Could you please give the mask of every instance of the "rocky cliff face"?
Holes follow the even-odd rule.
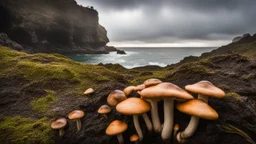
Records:
[[[6,33],[10,38],[23,46],[27,52],[46,52],[69,53],[106,53],[104,46],[108,43],[107,33],[104,27],[101,26],[98,22],[98,13],[96,10],[80,6],[73,0],[35,0],[2,0],[0,3],[0,17],[1,21],[0,26],[0,32]]]

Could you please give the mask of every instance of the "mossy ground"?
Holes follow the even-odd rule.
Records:
[[[31,101],[30,104],[33,110],[41,112],[47,112],[49,110],[50,106],[56,102],[56,94],[55,92],[50,90],[46,90],[47,94],[46,96],[39,98],[37,98]]]
[[[49,123],[46,118],[42,118],[38,120],[34,120],[30,118],[24,118],[19,116],[15,116],[13,117],[6,117],[1,120],[0,121],[0,139],[1,143],[5,144],[9,143],[18,144],[50,144],[55,142],[52,139],[53,134]]]

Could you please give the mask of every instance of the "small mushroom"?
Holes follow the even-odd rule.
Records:
[[[150,104],[148,103],[144,100],[140,98],[127,98],[127,99],[123,101],[118,104],[117,103],[116,110],[120,113],[126,115],[133,115],[133,120],[135,128],[139,136],[139,139],[142,140],[143,138],[143,134],[141,130],[138,118],[138,115],[144,114],[150,110]],[[151,125],[151,129],[152,128],[152,124],[149,119],[147,120],[144,119],[146,124],[147,125]]]
[[[107,105],[102,105],[98,110],[97,112],[102,115],[102,116],[107,117],[107,114],[111,112],[111,108]]]
[[[134,91],[135,86],[130,86],[126,87],[123,91],[127,97],[128,96]]]
[[[182,103],[180,103],[176,105],[176,108],[181,112],[191,115],[191,118],[189,123],[185,130],[183,132],[179,132],[177,135],[177,140],[179,143],[183,143],[186,139],[193,135],[196,130],[197,127],[199,122],[199,118],[201,118],[209,120],[214,120],[218,119],[218,114],[215,110],[202,100],[198,99],[193,99]]]
[[[162,83],[162,81],[158,79],[154,78],[153,78],[146,80],[144,83],[145,87],[147,87],[155,85]]]
[[[87,95],[94,93],[94,90],[92,88],[89,88],[82,94]]]
[[[170,138],[172,134],[173,124],[173,108],[174,108],[173,104],[174,98],[189,100],[187,99],[193,99],[193,96],[192,96],[184,90],[177,86],[171,83],[165,82],[159,84],[154,86],[148,87],[142,90],[141,95],[143,98],[154,99],[158,99],[162,98],[164,101],[164,124],[161,135],[162,139],[165,140]],[[159,130],[161,128],[160,124],[159,126]],[[153,121],[153,117],[152,115],[152,119]],[[153,112],[153,107],[152,110]]]
[[[198,95],[198,99],[201,99],[207,103],[208,103],[208,97],[223,98],[225,96],[225,92],[212,84],[211,82],[207,81],[203,80],[205,81],[201,81],[196,83],[192,85],[187,85],[186,84],[185,89],[194,93],[197,93]]]
[[[72,120],[76,120],[77,126],[77,131],[80,131],[82,127],[81,120],[81,119],[84,115],[84,112],[80,110],[75,110],[73,111],[68,114],[68,118]]]
[[[53,123],[52,121],[51,128],[54,129],[58,129],[59,131],[59,135],[61,138],[64,134],[64,128],[67,124],[67,120],[64,118],[58,118],[60,119],[56,119]]]
[[[139,136],[136,134],[134,134],[130,136],[130,142],[137,144],[139,139]]]
[[[175,143],[176,135],[179,129],[179,124],[175,124],[173,130],[174,131],[173,134],[173,143]]]
[[[128,125],[126,123],[119,120],[115,120],[111,122],[107,128],[105,132],[106,134],[111,136],[116,135],[119,143],[121,144],[125,143],[124,142],[122,134],[128,127]]]
[[[144,89],[145,87],[145,85],[143,84],[139,85],[138,84],[135,88],[134,86],[134,91],[140,91]]]
[[[120,90],[115,90],[113,91],[109,94],[109,95],[107,99],[108,104],[111,106],[115,106],[119,103],[127,98],[124,92]]]

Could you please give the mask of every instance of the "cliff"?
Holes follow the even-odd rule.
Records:
[[[95,9],[87,8],[77,5],[75,0],[27,0],[1,0],[0,5],[0,17],[1,21],[0,26],[0,32],[6,33],[10,38],[12,40],[22,45],[24,51],[32,53],[38,52],[75,53],[107,53],[104,46],[109,42],[105,28],[98,23],[98,13]]]

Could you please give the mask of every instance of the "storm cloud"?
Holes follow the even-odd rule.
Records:
[[[99,11],[100,23],[107,29],[110,40],[114,42],[125,42],[136,41],[148,43],[166,43],[189,42],[194,41],[208,43],[219,41],[230,41],[234,36],[241,35],[245,33],[250,33],[252,34],[256,32],[256,21],[255,17],[256,1],[254,0],[177,0],[77,0],[78,4],[82,4],[83,6],[92,5]]]

